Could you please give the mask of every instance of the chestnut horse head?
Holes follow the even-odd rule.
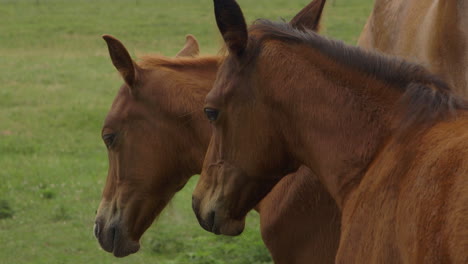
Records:
[[[106,118],[102,131],[102,137],[108,149],[109,171],[101,202],[97,214],[94,231],[103,249],[121,257],[136,252],[139,248],[139,239],[177,191],[181,189],[191,176],[201,171],[203,158],[211,135],[208,123],[204,119],[201,107],[205,97],[214,81],[221,57],[197,57],[199,48],[196,39],[189,35],[185,47],[178,53],[176,58],[166,58],[159,56],[146,56],[140,63],[135,63],[121,42],[110,36],[104,36],[112,62],[123,78],[124,82]],[[290,23],[296,28],[317,30],[325,0],[315,0],[294,17]]]
[[[206,190],[219,179],[212,177],[204,177],[199,183],[193,197],[193,206],[201,226],[208,231],[219,234],[238,235],[243,229],[245,214],[258,203],[283,176],[294,171],[299,167],[299,163],[290,161],[283,151],[277,151],[277,144],[264,135],[272,131],[267,128],[271,120],[267,112],[263,111],[251,111],[259,105],[252,104],[254,96],[250,87],[253,83],[243,82],[242,78],[231,78],[246,74],[256,75],[248,72],[250,65],[242,69],[244,63],[250,64],[242,59],[248,57],[245,53],[249,52],[256,53],[257,49],[248,49],[248,36],[245,22],[239,7],[235,1],[215,1],[216,20],[231,55],[227,59],[217,77],[217,82],[214,89],[208,94],[204,111],[208,119],[216,126],[222,122],[229,120],[229,125],[234,125],[239,134],[224,135],[232,130],[224,130],[221,137],[219,129],[213,129],[214,134],[205,161],[215,161],[205,165],[203,175],[237,175],[233,177],[224,178],[219,184],[223,186],[244,186],[252,189],[241,190],[246,194],[254,194],[255,197],[239,201],[235,204],[243,207],[232,210],[237,212],[235,216],[230,216],[225,212],[203,211],[207,207],[208,199],[225,194],[207,191],[210,195],[206,195],[204,199],[199,199]],[[232,166],[226,159],[219,159],[221,145],[217,141],[222,137],[229,137],[234,141],[240,140],[247,151],[252,146],[263,146],[255,152],[236,152],[236,155],[243,155],[244,160],[258,160],[260,156],[268,156],[274,162],[265,164],[265,170],[255,172],[254,174],[267,176],[253,185],[249,182],[253,179],[248,177],[246,172],[236,166]],[[321,13],[326,1],[315,0],[308,5],[287,24],[291,27],[301,31],[306,30],[318,31]],[[232,224],[220,229],[213,229],[216,219],[230,219]],[[230,97],[232,96],[237,98],[229,98],[234,102],[240,102],[245,108],[235,108],[226,100],[220,98],[223,96]],[[240,67],[227,74],[225,68],[232,67]],[[263,124],[266,130],[256,130],[256,126],[260,128]],[[276,164],[280,167],[267,168],[272,164]],[[242,90],[233,91],[235,87],[243,87]],[[224,115],[229,111],[229,117]],[[238,195],[238,193],[231,193],[227,194]],[[256,133],[250,133],[253,129]],[[245,181],[250,184],[244,185]],[[280,129],[275,131],[281,133]],[[244,97],[249,99],[244,101]]]
[[[219,62],[218,57],[203,57],[195,58],[198,54],[198,43],[192,35],[187,36],[186,46],[178,53],[177,58],[167,58],[160,56],[146,56],[138,63],[134,62],[121,42],[105,34],[104,39],[107,44],[112,62],[125,82],[120,89],[105,120],[102,130],[102,138],[108,150],[109,170],[96,218],[94,232],[102,248],[118,257],[122,257],[138,251],[140,238],[177,191],[185,185],[189,177],[200,172],[203,158],[209,140],[210,130],[203,119],[203,113],[200,107],[206,94],[212,85]]]
[[[227,3],[223,10],[220,10],[216,4],[215,9],[219,12],[224,12],[225,20],[217,18],[217,22],[221,32],[225,32],[227,33],[223,36],[227,43],[229,43],[231,36],[239,41],[232,42],[232,47],[228,45],[230,53],[242,52],[245,47],[237,46],[238,50],[231,48],[239,44],[242,45],[246,43],[247,33],[242,30],[246,27],[244,19],[242,15],[238,17],[232,16],[226,11],[232,8],[237,9],[238,7],[236,3]],[[301,31],[306,30],[318,31],[320,26],[320,19],[326,0],[314,0],[305,7],[288,23],[291,27]],[[218,117],[218,112],[216,107],[212,105],[205,108],[205,113],[211,121],[212,121]],[[202,227],[208,231],[213,231],[211,228],[211,224],[207,223],[201,215],[197,213],[197,217]],[[281,175],[277,175],[276,179],[278,180],[288,173],[294,172],[293,168],[286,170],[282,170]],[[200,201],[194,196],[193,204],[195,212],[198,212]],[[228,169],[229,165],[221,166],[217,165],[211,165],[211,169]],[[237,35],[231,34],[233,32],[226,32],[228,29],[224,26],[232,26],[229,30],[235,31],[240,30]],[[249,138],[247,144],[247,145],[259,139],[257,138]],[[255,199],[255,203],[251,204],[251,208],[257,204],[262,199]],[[214,230],[215,233],[230,233],[225,231]],[[233,19],[230,25],[224,24],[228,20]],[[263,193],[258,196],[264,198],[267,193]],[[238,184],[242,185],[242,183],[231,183],[234,185]],[[242,180],[242,176],[237,178]],[[208,221],[213,221],[211,217]],[[213,153],[212,152],[207,154],[209,155]],[[295,168],[298,168],[297,163]],[[232,184],[227,182],[226,182],[226,184]],[[273,173],[268,176],[274,175]],[[236,231],[234,234],[238,234]]]
[[[215,0],[215,15],[219,29],[229,50],[229,55],[220,67],[214,86],[205,99],[205,114],[212,124],[213,131],[200,178],[193,195],[193,208],[202,227],[217,234],[236,235],[242,232],[245,222],[245,216],[272,188],[286,173],[296,170],[300,164],[304,164],[314,172],[341,208],[349,192],[359,183],[360,178],[391,133],[393,126],[400,128],[401,134],[407,127],[417,124],[426,125],[449,114],[462,104],[450,92],[446,84],[419,66],[346,46],[340,42],[326,39],[310,31],[299,31],[287,24],[259,21],[248,30],[240,8],[234,0]]]

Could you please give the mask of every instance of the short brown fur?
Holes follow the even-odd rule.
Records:
[[[278,181],[284,172],[297,168],[297,164],[304,164],[315,173],[343,211],[342,232],[336,263],[466,263],[468,259],[468,191],[468,103],[452,94],[448,85],[419,66],[369,53],[323,38],[312,32],[302,33],[286,25],[260,21],[248,31],[248,42],[241,56],[231,53],[221,66],[214,87],[206,97],[206,107],[219,110],[219,116],[213,123],[213,133],[199,182],[194,192],[194,211],[203,222],[212,215],[211,229],[215,232],[231,235],[243,230],[243,217]]]
[[[374,49],[388,54],[400,56],[414,62],[421,63],[433,72],[442,76],[459,95],[468,96],[468,2],[464,0],[376,0],[374,8],[359,38],[358,45],[367,49]]]
[[[109,172],[96,220],[95,234],[103,248],[117,256],[122,257],[135,252],[139,249],[139,239],[177,191],[181,189],[191,176],[201,171],[202,160],[207,147],[210,134],[209,123],[204,120],[201,108],[204,98],[214,81],[221,57],[197,57],[198,45],[192,36],[188,37],[186,46],[178,54],[178,58],[169,58],[157,55],[143,56],[138,63],[132,62],[124,46],[112,36],[105,36],[106,40],[112,47],[113,62],[121,73],[137,76],[122,86],[108,114],[102,132],[104,140],[108,146]],[[284,178],[266,198],[257,205],[260,216],[262,237],[276,264],[287,264],[332,263],[338,246],[340,214],[335,203],[323,187],[307,168],[302,167],[299,171]],[[290,205],[303,201],[307,198],[304,205],[298,208]],[[113,241],[112,234],[117,231],[119,235],[119,241]],[[111,134],[116,134],[112,142],[108,142]]]

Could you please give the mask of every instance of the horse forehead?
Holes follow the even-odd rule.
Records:
[[[208,94],[206,98],[206,102],[214,103],[218,101],[224,101],[233,96],[232,95],[237,93],[244,89],[246,79],[250,75],[243,74],[240,63],[234,59],[230,60],[226,60],[220,68],[215,82],[213,87]]]
[[[134,115],[141,107],[138,107],[136,100],[133,99],[130,93],[126,88],[127,87],[122,87],[118,94],[115,98],[109,111],[105,119],[105,126],[114,126],[127,120],[130,116]]]
[[[205,101],[206,103],[210,103],[217,104],[219,100],[221,100],[226,94],[226,88],[228,85],[227,80],[218,78],[213,87],[207,95]]]

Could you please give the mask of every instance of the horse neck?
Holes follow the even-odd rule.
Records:
[[[277,108],[281,120],[277,120],[284,129],[283,133],[287,146],[286,148],[295,159],[309,167],[320,179],[340,207],[347,195],[359,182],[367,167],[383,144],[390,132],[391,108],[399,97],[400,92],[383,83],[369,77],[365,74],[355,71],[333,62],[315,52],[305,51],[301,52],[299,48],[295,47],[295,52],[282,56],[295,62],[284,64],[277,62],[277,72],[270,72],[270,76],[275,76],[290,83],[281,83],[272,79],[268,85],[275,87],[273,98],[276,98],[281,106]],[[295,87],[289,91],[283,87]],[[272,61],[265,65],[276,65]],[[292,65],[287,70],[285,65]]]
[[[422,64],[435,73],[442,76],[454,89],[458,94],[468,96],[468,48],[468,2],[460,0],[449,1],[417,0],[377,0],[373,10],[359,39],[358,45],[365,48],[376,49],[389,54],[401,56],[414,62]]]

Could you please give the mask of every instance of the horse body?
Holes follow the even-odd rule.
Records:
[[[384,81],[376,82],[365,75],[353,73],[314,51],[304,51],[304,47],[293,47],[267,41],[258,58],[256,72],[260,76],[277,76],[267,81],[254,81],[269,87],[267,97],[275,101],[276,108],[287,108],[289,112],[272,116],[275,125],[285,130],[282,134],[290,152],[298,161],[311,168],[330,192],[342,210],[341,240],[336,259],[338,263],[467,263],[468,231],[466,224],[468,217],[467,195],[468,157],[468,115],[467,110],[452,110],[452,106],[437,111],[456,111],[458,117],[440,122],[429,128],[416,122],[403,132],[399,132],[399,126],[392,128],[394,109],[401,99],[400,92]],[[294,72],[308,72],[310,77],[302,77],[301,84],[280,84],[279,80],[295,80]],[[280,57],[292,61],[285,64],[302,66],[284,67],[270,67]],[[417,77],[412,82],[426,82],[431,90],[431,80]],[[308,71],[300,69],[307,62],[313,65]],[[294,87],[294,91],[279,87]],[[423,92],[415,97],[426,97]],[[328,87],[322,90],[310,87]]]
[[[302,166],[296,173],[285,176],[280,183],[255,207],[260,214],[260,221],[262,237],[272,256],[274,262],[278,264],[323,263],[333,263],[340,238],[340,214],[335,202],[323,186],[307,167]]]
[[[467,180],[468,172],[468,103],[453,94],[447,84],[421,66],[370,52],[325,39],[312,32],[300,32],[285,24],[260,20],[248,30],[231,21],[243,19],[240,7],[232,0],[215,0],[215,17],[223,27],[221,31],[230,54],[220,67],[214,86],[206,98],[205,109],[218,114],[210,120],[214,128],[199,181],[194,193],[194,210],[202,226],[216,233],[235,235],[243,230],[245,215],[259,199],[276,185],[285,171],[294,170],[302,163],[313,171],[342,210],[341,239],[336,259],[338,263],[466,263],[468,234]]]
[[[421,63],[433,72],[440,75],[461,95],[468,96],[468,1],[462,0],[376,0],[373,11],[368,20],[358,41],[359,46],[369,49],[375,49],[385,53],[400,56],[417,63]]]
[[[211,135],[209,123],[204,120],[202,109],[204,97],[212,87],[221,57],[197,57],[198,45],[193,37],[188,37],[186,45],[177,58],[168,58],[160,56],[145,56],[137,63],[133,62],[129,56],[121,56],[127,52],[123,45],[108,35],[107,40],[113,62],[126,82],[119,91],[106,118],[102,134],[108,148],[109,162],[109,172],[96,218],[95,234],[103,248],[119,258],[135,252],[139,249],[139,239],[164,208],[176,192],[182,188],[191,176],[201,171],[203,159]],[[260,213],[262,237],[275,262],[289,264],[332,263],[338,246],[340,230],[340,214],[336,205],[319,181],[314,180],[308,169],[302,168],[299,172],[288,175],[257,207]],[[315,201],[297,207],[298,201],[304,201],[314,195]],[[124,75],[135,71],[135,78]],[[109,143],[109,135],[115,136]],[[114,237],[114,233],[119,233],[118,239]],[[313,226],[309,223],[321,223]]]
[[[465,224],[468,217],[468,202],[466,178],[468,174],[468,134],[466,129],[468,125],[468,113],[460,116],[458,120],[437,124],[426,132],[418,133],[404,140],[391,140],[375,159],[360,182],[359,187],[350,194],[343,209],[343,228],[341,245],[337,258],[342,263],[359,263],[366,258],[371,263],[407,263],[467,263],[468,231]]]

